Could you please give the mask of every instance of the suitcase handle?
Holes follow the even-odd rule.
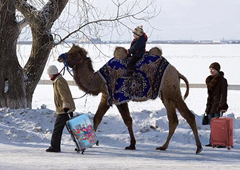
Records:
[[[224,110],[220,111],[220,117],[224,116],[223,115],[223,113],[227,112],[227,110]]]
[[[221,110],[220,112],[220,117],[222,117],[223,116],[223,112]]]
[[[67,114],[69,117],[69,119],[73,118],[74,116],[72,118],[70,114],[74,112],[71,110],[70,109],[67,113]]]
[[[220,111],[220,113],[219,117],[216,117],[217,119],[223,116],[223,112]]]

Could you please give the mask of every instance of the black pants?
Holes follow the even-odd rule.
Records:
[[[54,126],[54,128],[51,140],[51,146],[54,148],[60,149],[61,141],[62,133],[67,121],[69,120],[69,115],[67,114],[59,114],[58,116],[57,114],[56,120]],[[73,113],[69,113],[71,117],[73,117]]]
[[[133,70],[134,72],[135,68],[136,62],[142,58],[140,57],[130,57],[129,59],[129,63],[127,65],[127,70]]]

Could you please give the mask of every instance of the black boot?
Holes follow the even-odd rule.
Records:
[[[212,144],[210,143],[204,146],[208,147],[212,147]]]
[[[127,68],[125,73],[123,73],[123,77],[126,78],[131,78],[133,74],[135,69],[135,65],[137,61],[137,58],[135,58],[131,57],[128,64],[127,63]]]
[[[216,147],[218,148],[226,148],[226,146],[219,145],[219,146]]]
[[[131,78],[133,74],[134,70],[125,70],[127,71],[123,74],[123,78]]]
[[[62,151],[58,148],[53,148],[51,145],[47,150],[46,148],[46,152],[60,152]]]

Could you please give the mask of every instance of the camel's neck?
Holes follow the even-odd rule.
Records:
[[[73,73],[74,73],[74,77],[75,81],[79,88],[85,92],[86,92],[93,95],[97,95],[101,92],[100,89],[102,82],[101,78],[98,73],[94,72],[94,71],[92,68],[91,60],[89,59],[87,60],[86,60],[82,63],[76,66],[76,67]]]

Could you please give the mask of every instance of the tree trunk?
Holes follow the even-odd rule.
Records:
[[[0,43],[0,99],[0,106],[3,107],[17,108],[22,107],[27,107],[26,98],[26,94],[24,78],[24,74],[22,69],[18,61],[16,53],[17,39],[19,35],[19,31],[18,26],[16,22],[15,15],[15,1],[1,0],[2,5],[0,12],[0,36],[1,34]]]
[[[32,97],[35,89],[40,79],[48,58],[51,50],[53,46],[53,39],[50,33],[50,27],[46,27],[46,23],[42,22],[37,23],[37,21],[42,20],[38,18],[30,23],[32,30],[32,36],[33,42],[30,56],[24,68],[21,67],[18,61],[17,54],[16,55],[17,40],[20,33],[19,25],[16,21],[15,14],[16,7],[15,5],[15,1],[1,0],[2,7],[0,10],[0,48],[0,107],[6,107],[14,109],[21,108],[32,108]]]
[[[27,63],[24,68],[27,79],[26,80],[26,91],[27,107],[31,108],[32,104],[32,97],[35,89],[41,77],[46,64],[48,58],[50,53],[53,46],[53,39],[51,35],[52,34],[45,34],[40,36],[33,32],[33,43],[30,57]]]
[[[35,89],[41,77],[51,50],[54,44],[53,38],[51,32],[51,28],[55,20],[58,19],[68,0],[49,0],[41,10],[38,10],[34,7],[24,0],[0,0],[0,63],[0,107],[8,107],[13,109],[22,108],[32,108],[32,97]],[[19,64],[16,52],[17,40],[25,21],[28,21],[31,28],[33,42],[30,56],[26,64],[23,69]],[[16,22],[15,12],[17,8],[26,18],[22,22]]]

